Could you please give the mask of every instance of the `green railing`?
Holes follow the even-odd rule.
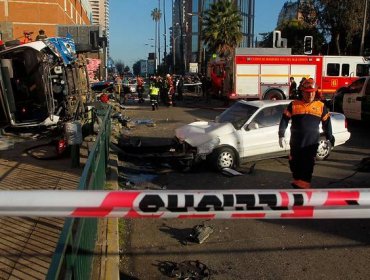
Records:
[[[97,232],[98,218],[67,218],[65,222],[50,265],[46,279],[50,280],[55,279],[90,279],[94,254],[94,250],[97,237]],[[78,190],[94,190],[101,189],[105,186],[106,180],[106,173],[109,157],[109,147],[111,131],[111,115],[112,107],[105,104],[98,104],[99,108],[96,108],[96,116],[103,118],[100,130],[95,143],[90,152],[80,180]]]

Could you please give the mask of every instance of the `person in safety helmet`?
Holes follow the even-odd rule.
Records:
[[[293,180],[291,184],[294,188],[301,189],[307,189],[311,187],[311,182],[320,135],[319,126],[321,121],[324,133],[329,145],[334,146],[335,139],[332,134],[332,130],[329,112],[323,102],[315,99],[317,88],[313,79],[309,78],[303,82],[301,86],[302,96],[302,100],[295,100],[291,102],[283,113],[280,123],[278,135],[279,137],[279,144],[282,149],[286,148],[285,132],[290,119],[291,121],[290,154],[289,159],[289,165],[293,176]]]

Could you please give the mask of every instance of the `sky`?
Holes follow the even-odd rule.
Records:
[[[154,52],[154,42],[155,26],[151,16],[151,11],[158,6],[158,0],[110,0],[110,55],[114,61],[119,60],[131,68],[134,63],[141,59],[146,59],[149,52]],[[255,34],[273,31],[276,25],[278,15],[282,7],[286,0],[255,0]],[[172,0],[161,0],[161,10],[163,14],[163,1],[165,1],[167,33],[167,45],[170,46],[170,33],[168,28],[171,26],[172,22],[171,10]],[[161,51],[163,57],[164,35],[161,40]],[[161,32],[163,35],[163,17],[161,23]],[[167,53],[170,53],[170,47],[167,47]]]

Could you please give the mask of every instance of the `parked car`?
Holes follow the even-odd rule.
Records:
[[[363,121],[370,121],[370,77],[362,77],[352,82],[348,87],[344,87],[337,91],[334,97],[334,109],[336,112],[340,112],[344,114],[346,118],[351,119]]]
[[[233,168],[243,162],[270,158],[274,158],[288,155],[290,147],[280,148],[278,141],[278,132],[279,124],[283,111],[291,101],[287,100],[272,101],[264,100],[259,101],[239,101],[226,110],[212,122],[202,121],[194,122],[176,129],[176,141],[184,147],[180,150],[194,154],[190,162],[181,162],[185,165],[190,166],[195,162],[203,160],[208,160],[217,170],[221,170],[225,168]],[[331,117],[333,135],[336,139],[335,146],[342,145],[350,138],[350,134],[347,129],[346,124],[346,119],[343,114],[332,112]],[[330,142],[326,140],[322,134],[317,153],[317,160],[325,160],[329,155],[332,149]],[[286,138],[290,139],[290,128],[286,129]]]

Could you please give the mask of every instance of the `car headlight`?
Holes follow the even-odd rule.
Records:
[[[214,149],[216,147],[220,144],[220,140],[219,138],[215,138],[207,142],[202,144],[197,147],[199,155],[200,154],[210,154]]]

